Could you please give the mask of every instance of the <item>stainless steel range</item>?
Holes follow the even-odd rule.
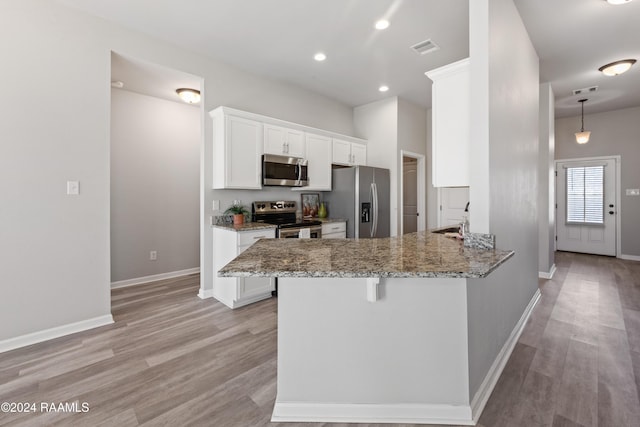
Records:
[[[297,205],[296,201],[257,201],[252,204],[252,214],[254,222],[260,222],[277,225],[277,238],[299,238],[301,233],[304,237],[308,230],[308,237],[313,238],[321,238],[322,231],[321,222],[316,220],[306,219],[299,221],[296,219]]]

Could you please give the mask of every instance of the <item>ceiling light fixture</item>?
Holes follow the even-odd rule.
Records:
[[[378,30],[383,30],[389,27],[390,24],[389,21],[383,19],[378,21],[375,24],[375,28]]]
[[[629,70],[632,65],[636,63],[636,59],[626,59],[624,60],[616,61],[603,66],[598,69],[600,71],[604,74],[608,76],[615,76],[623,73]]]
[[[614,5],[619,5],[627,3],[631,1],[632,0],[604,0],[607,1],[609,4]]]
[[[326,58],[327,58],[325,54],[321,52],[319,52],[314,55],[314,60],[318,61],[319,62],[326,60]]]
[[[577,102],[580,102],[582,107],[581,120],[582,125],[581,127],[581,131],[575,133],[576,141],[579,144],[586,144],[589,140],[591,131],[584,131],[584,103],[589,100],[587,99],[581,99]]]
[[[385,85],[381,85],[383,86],[380,86],[378,90],[381,92],[387,92],[389,89],[389,87]]]
[[[187,103],[192,104],[200,102],[201,96],[199,90],[188,88],[180,88],[175,91],[183,101]]]

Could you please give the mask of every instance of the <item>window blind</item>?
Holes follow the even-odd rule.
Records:
[[[567,210],[566,221],[569,223],[578,223],[594,225],[597,224],[604,224],[604,166],[591,166],[587,167],[570,167],[566,169],[567,201]]]

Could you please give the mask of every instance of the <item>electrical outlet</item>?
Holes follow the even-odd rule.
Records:
[[[67,195],[79,195],[79,181],[67,181]]]
[[[149,252],[149,260],[153,261],[157,260],[157,251],[153,250]]]
[[[212,208],[214,211],[218,211],[220,208],[220,200],[213,200],[212,204]]]

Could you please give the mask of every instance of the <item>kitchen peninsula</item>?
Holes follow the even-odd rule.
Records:
[[[278,277],[278,357],[277,396],[272,421],[370,422],[461,424],[474,424],[486,401],[530,311],[529,307],[509,338],[492,336],[504,344],[502,350],[491,367],[482,371],[482,386],[471,389],[469,377],[477,372],[474,356],[482,345],[469,337],[469,324],[501,316],[501,290],[492,285],[491,273],[515,254],[511,251],[466,247],[459,241],[429,232],[419,232],[397,237],[374,239],[262,239],[217,272],[222,277]],[[482,288],[483,297],[477,298],[478,286]]]

